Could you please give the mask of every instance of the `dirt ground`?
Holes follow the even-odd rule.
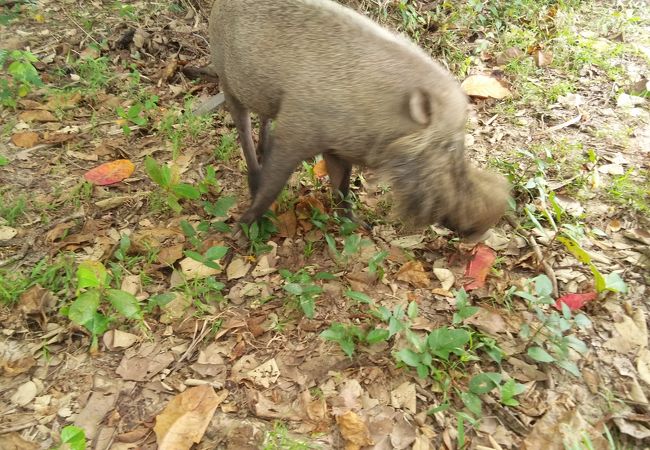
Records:
[[[313,160],[298,169],[274,207],[275,216],[237,240],[229,232],[249,203],[245,170],[232,121],[225,110],[198,118],[191,109],[219,91],[218,81],[195,73],[209,61],[206,30],[209,2],[42,0],[31,2],[0,0],[0,47],[3,52],[0,158],[0,449],[83,448],[106,449],[190,448],[205,449],[615,449],[650,448],[650,368],[648,291],[650,246],[650,110],[650,13],[645,2],[429,2],[367,1],[343,2],[418,41],[452,70],[472,99],[466,142],[472,164],[502,172],[513,185],[513,208],[481,243],[466,243],[438,225],[413,232],[390,215],[391,190],[367,170],[355,169],[353,183],[357,213],[372,227],[352,229],[332,212],[325,166]],[[118,182],[102,185],[90,169],[117,160]],[[169,184],[160,187],[161,166],[169,167]],[[72,425],[84,430],[80,443],[75,441]],[[35,67],[39,81],[21,75]],[[27,50],[37,58],[24,61]]]

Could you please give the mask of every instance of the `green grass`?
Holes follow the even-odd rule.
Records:
[[[13,197],[9,192],[4,194],[0,194],[0,218],[1,218],[0,222],[5,222],[6,225],[13,226],[17,224],[20,218],[24,215],[27,204],[26,198],[22,196]]]
[[[234,132],[221,135],[217,146],[214,150],[214,153],[216,160],[226,162],[231,160],[237,153],[238,147],[237,138],[237,134],[233,131]]]
[[[630,207],[635,211],[642,214],[650,214],[650,172],[646,170],[640,170],[636,174],[634,169],[630,169],[623,175],[613,177],[612,181],[608,189],[609,195],[618,203],[625,206]]]
[[[41,260],[30,271],[17,271],[13,269],[0,269],[0,303],[5,304],[11,304],[16,302],[25,291],[34,286],[38,285],[56,294],[60,292],[66,293],[72,289],[74,273],[73,265],[66,257],[60,257],[53,261]]]

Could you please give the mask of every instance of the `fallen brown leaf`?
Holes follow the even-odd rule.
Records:
[[[402,281],[406,282],[416,287],[425,288],[429,285],[430,281],[429,277],[423,267],[421,262],[417,261],[409,261],[400,268],[396,275],[396,279]]]
[[[369,431],[365,422],[359,415],[352,411],[349,411],[336,418],[338,426],[342,436],[346,442],[345,449],[348,450],[359,450],[361,447],[374,444],[370,436]]]
[[[461,86],[467,94],[467,95],[475,97],[486,98],[503,99],[512,95],[508,89],[502,85],[500,81],[493,77],[486,75],[473,75],[464,80]]]
[[[212,418],[216,409],[228,395],[227,390],[217,394],[211,386],[206,384],[188,389],[171,400],[162,413],[156,417],[155,431],[159,450],[177,450],[190,449],[194,443],[200,442]]]
[[[44,110],[29,110],[23,112],[19,115],[19,119],[25,122],[54,122],[58,120],[55,117],[50,111]]]
[[[34,132],[23,132],[19,133],[16,133],[11,136],[11,140],[14,145],[21,148],[29,148],[33,147],[38,143],[40,138],[38,133]]]

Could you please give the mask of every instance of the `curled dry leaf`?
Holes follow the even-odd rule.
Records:
[[[442,290],[449,291],[455,282],[455,277],[453,273],[449,269],[441,268],[434,268],[433,271],[435,276],[441,283]]]
[[[84,175],[86,180],[97,185],[103,186],[117,183],[129,177],[134,172],[135,168],[134,164],[129,160],[123,159],[105,163],[90,170]]]
[[[32,148],[38,143],[40,138],[38,133],[34,132],[19,132],[21,133],[16,133],[11,136],[11,142],[16,146],[22,148]]]
[[[353,411],[349,411],[337,417],[337,422],[342,436],[346,442],[345,449],[348,450],[359,450],[362,446],[374,445],[365,421]]]
[[[326,163],[324,159],[322,159],[316,163],[313,167],[314,176],[315,176],[320,179],[325,177],[328,175]]]
[[[590,292],[588,293],[581,293],[567,294],[557,299],[555,306],[558,310],[562,310],[562,303],[566,304],[571,310],[576,310],[581,308],[587,303],[597,298],[597,292]]]
[[[217,395],[211,386],[206,384],[188,389],[172,399],[163,412],[157,416],[154,430],[156,434],[159,450],[177,450],[190,449],[193,444],[200,442],[212,418],[217,407],[225,400],[228,392]]]
[[[548,66],[553,62],[553,53],[547,50],[536,49],[532,54],[533,59],[536,65],[541,68]]]
[[[502,85],[500,81],[491,76],[485,75],[473,75],[464,80],[461,86],[466,93],[470,96],[484,98],[504,99],[512,95],[510,91],[506,87]]]
[[[415,287],[424,288],[428,286],[430,282],[429,276],[424,269],[422,263],[418,261],[409,261],[402,266],[396,274],[396,278],[401,281],[407,282]]]

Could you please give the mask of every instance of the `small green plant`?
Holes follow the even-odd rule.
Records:
[[[321,295],[323,291],[322,287],[316,284],[315,281],[335,278],[332,274],[324,272],[319,272],[312,276],[304,269],[294,273],[282,268],[279,272],[285,281],[283,289],[289,294],[290,298],[296,302],[307,318],[312,319],[315,313],[315,301]]]
[[[368,345],[372,345],[389,340],[389,330],[381,328],[373,328],[369,330],[365,330],[358,326],[348,324],[336,323],[332,323],[329,328],[323,331],[320,335],[321,338],[335,342],[337,342],[345,354],[349,357],[353,356],[357,344]]]
[[[166,114],[156,127],[172,142],[172,154],[175,159],[178,155],[185,139],[195,139],[209,130],[212,124],[212,119],[209,115],[199,116],[192,113],[192,99],[185,99],[185,103],[182,113],[176,109],[173,109]]]
[[[117,115],[123,120],[122,129],[125,135],[129,136],[132,131],[131,126],[134,125],[140,127],[145,127],[149,122],[149,111],[157,106],[158,96],[153,95],[142,102],[137,102],[126,109],[119,107],[116,110]]]
[[[86,88],[91,93],[98,91],[106,87],[112,78],[111,71],[109,65],[109,61],[107,57],[94,58],[86,57],[75,61],[72,65],[80,79],[80,81]]]
[[[316,450],[320,448],[308,444],[293,438],[289,436],[289,433],[285,425],[280,422],[276,422],[273,426],[273,429],[266,432],[262,445],[262,450]]]
[[[111,288],[112,276],[101,262],[92,260],[86,260],[77,267],[77,278],[76,299],[68,306],[62,308],[61,313],[69,318],[72,322],[87,329],[91,335],[91,344],[90,348],[92,352],[96,351],[98,346],[98,337],[107,331],[115,313],[127,319],[136,320],[143,329],[143,318],[139,302],[132,294],[121,290]]]
[[[134,6],[129,4],[125,4],[121,1],[118,0],[113,3],[113,10],[117,11],[117,12],[120,17],[135,21],[137,20],[137,11]]]
[[[3,106],[14,107],[17,105],[17,99],[24,97],[30,93],[34,87],[39,87],[43,84],[37,71],[33,64],[39,59],[29,51],[17,50],[8,51],[0,48],[0,102]]]
[[[1,153],[0,156],[0,167],[5,166],[9,164],[9,159],[3,155]]]
[[[571,360],[570,349],[580,354],[585,354],[588,349],[585,343],[577,337],[575,333],[570,332],[575,328],[584,329],[590,327],[591,323],[587,317],[580,312],[574,316],[567,304],[562,304],[562,309],[560,313],[552,307],[555,303],[551,296],[553,288],[550,279],[545,275],[540,275],[530,280],[526,291],[516,291],[515,295],[526,300],[535,314],[538,323],[533,325],[523,324],[520,330],[520,336],[528,342],[528,356],[535,361],[543,363],[552,363],[577,377],[581,376],[577,365]]]
[[[456,312],[454,313],[452,321],[454,325],[460,324],[466,319],[472,316],[477,313],[479,308],[469,305],[469,297],[464,288],[457,292],[455,296],[456,300]]]
[[[86,442],[85,431],[81,428],[72,425],[68,425],[61,429],[60,438],[62,443],[66,449],[71,450],[86,450]],[[57,450],[63,448],[61,447],[57,447]]]
[[[223,246],[215,246],[208,248],[204,254],[191,250],[184,251],[184,255],[210,268],[215,269],[222,269],[221,265],[217,261],[224,257],[228,251],[228,248]]]
[[[613,177],[611,184],[608,189],[608,193],[619,203],[632,208],[639,213],[646,214],[650,214],[650,172],[644,170],[640,170],[635,174],[635,169],[630,169],[625,174]],[[637,175],[636,178],[632,175]]]
[[[250,250],[253,254],[258,255],[269,252],[272,248],[267,242],[269,241],[273,233],[277,233],[277,227],[270,217],[273,213],[267,212],[261,219],[249,225],[247,224],[240,224],[243,233],[248,239],[250,243]]]
[[[235,196],[222,196],[215,202],[205,201],[203,204],[205,212],[215,219],[209,222],[208,229],[220,232],[228,233],[232,228],[223,221],[228,217],[228,212],[236,202]]]
[[[159,165],[152,157],[148,156],[145,160],[145,169],[150,178],[163,190],[166,204],[171,210],[178,214],[182,211],[182,207],[179,202],[183,199],[198,200],[201,195],[201,191],[193,185],[185,183],[181,183],[178,179],[177,172],[169,166],[164,164]]]

